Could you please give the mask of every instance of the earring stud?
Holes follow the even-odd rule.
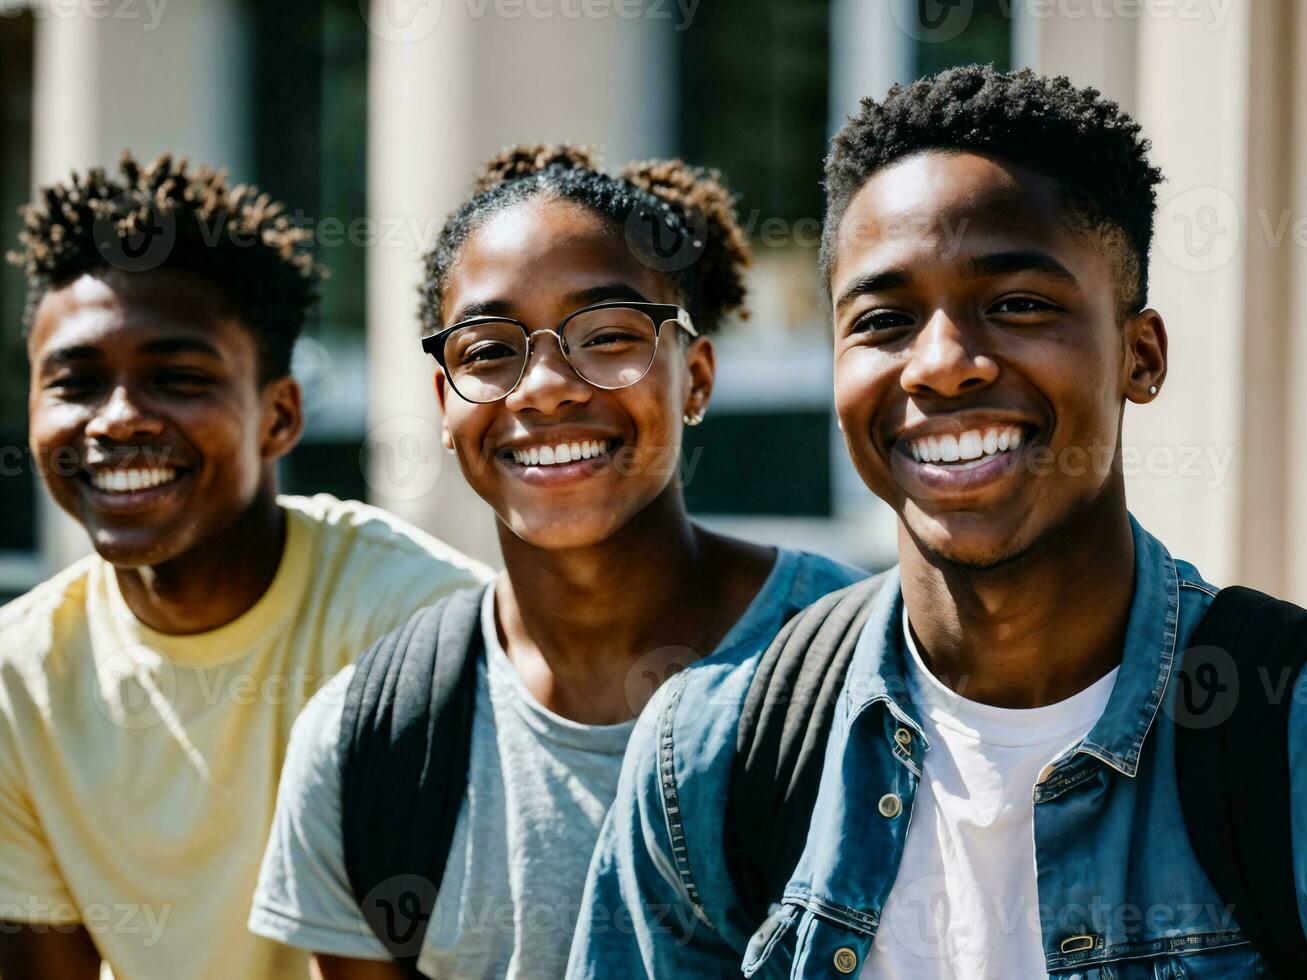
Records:
[[[687,414],[683,416],[683,423],[687,426],[693,427],[698,425],[702,422],[704,417],[702,413],[698,413],[694,414]]]
[[[1158,392],[1158,386],[1154,384],[1149,386],[1148,391],[1149,395],[1156,395]]]

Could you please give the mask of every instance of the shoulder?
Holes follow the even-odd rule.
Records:
[[[379,508],[355,500],[340,500],[327,494],[310,496],[280,496],[277,501],[289,517],[307,527],[315,538],[315,550],[319,559],[338,560],[345,557],[364,564],[386,562],[411,570],[415,567],[446,569],[451,576],[482,582],[493,575],[489,568],[418,528]]]
[[[0,668],[42,664],[57,645],[60,632],[69,629],[83,628],[85,624],[89,583],[95,564],[101,561],[96,555],[88,555],[0,608]]]
[[[344,668],[314,694],[297,717],[293,725],[282,776],[282,784],[300,796],[316,796],[321,793],[332,793],[329,803],[334,806],[339,790],[339,745],[344,705],[355,669],[352,664]]]
[[[795,570],[790,595],[799,608],[804,608],[822,597],[867,579],[869,572],[820,555],[801,551],[791,552],[780,552],[782,556],[789,555],[794,564]]]

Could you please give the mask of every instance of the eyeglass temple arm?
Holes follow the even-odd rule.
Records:
[[[692,337],[699,338],[699,332],[695,327],[688,312],[683,309],[678,309],[676,318],[676,322]]]

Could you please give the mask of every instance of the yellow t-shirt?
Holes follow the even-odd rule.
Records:
[[[175,636],[157,633],[135,619],[121,596],[112,566],[92,554],[0,610],[0,919],[28,923],[83,923],[118,980],[303,978],[308,975],[307,955],[248,933],[245,924],[274,810],[277,783],[293,721],[310,696],[373,641],[446,592],[488,578],[489,570],[375,507],[322,496],[279,498],[288,520],[284,551],[274,581],[256,605],[232,623],[201,635]]]

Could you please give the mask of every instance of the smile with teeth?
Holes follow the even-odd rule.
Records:
[[[1024,439],[1021,429],[1015,426],[1002,426],[913,439],[907,443],[908,452],[916,462],[954,464],[966,463],[1017,450]]]
[[[607,453],[610,445],[609,440],[588,440],[554,445],[509,450],[513,459],[520,466],[556,466],[599,457]]]
[[[98,490],[111,493],[126,493],[154,488],[175,481],[178,476],[178,471],[170,467],[154,467],[149,468],[109,470],[92,473],[89,478],[92,485]]]

